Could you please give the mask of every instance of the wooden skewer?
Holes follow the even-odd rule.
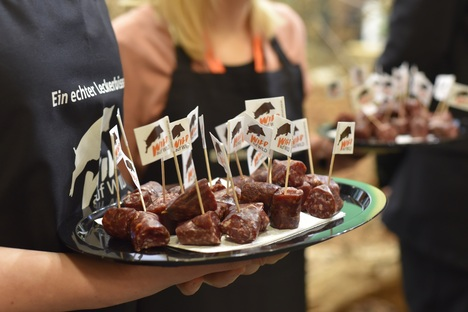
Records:
[[[120,197],[120,190],[118,178],[117,165],[115,155],[115,146],[113,138],[111,141],[112,153],[113,160],[114,164],[114,175],[116,186],[117,204],[118,208],[121,208]]]
[[[171,149],[173,154],[174,163],[176,168],[176,172],[178,177],[179,185],[181,190],[181,194],[185,193],[184,187],[182,181],[182,179],[176,153],[175,152],[173,146],[173,139],[171,134],[169,133],[168,137],[169,137]],[[167,122],[167,129],[170,129],[170,124],[168,119]]]
[[[205,212],[202,199],[201,196],[201,195],[198,183],[198,179],[196,178],[195,182],[195,186],[200,207],[201,213],[202,214],[206,213]],[[196,176],[196,174],[194,175]]]
[[[121,118],[120,114],[118,112],[117,117],[120,129],[122,133],[122,136],[124,140],[125,145],[127,150],[128,156],[132,163],[134,164],[133,158],[131,153],[129,145],[125,132]],[[146,206],[141,190],[140,193],[140,200],[141,200],[144,211],[146,212]]]
[[[382,122],[373,115],[367,115],[366,113],[366,117],[380,130],[382,130],[383,124]]]
[[[208,155],[206,146],[205,148],[204,146],[203,150],[204,152],[205,162],[207,170],[208,180],[210,187],[212,187],[212,180],[210,167]]]
[[[235,189],[234,183],[231,172],[230,173],[230,169],[228,175],[228,181],[229,179],[232,189],[233,195],[237,210],[237,212],[240,212],[240,207],[237,196]]]
[[[240,162],[237,152],[233,153],[235,154],[235,158],[237,166],[239,171],[239,174],[243,179],[244,175],[243,177],[243,172]]]
[[[329,171],[328,177],[327,186],[330,186],[332,172],[334,164],[335,154],[336,153],[332,153],[332,155]]]
[[[286,194],[287,193],[288,183],[290,171],[290,165],[291,159],[288,155],[287,160],[287,168],[286,172],[285,183],[284,194]]]

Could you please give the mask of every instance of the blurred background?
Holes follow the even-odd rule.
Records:
[[[306,110],[310,129],[317,129],[322,125],[334,121],[339,112],[352,112],[346,93],[349,83],[349,71],[356,66],[368,72],[372,71],[376,59],[383,49],[386,38],[388,13],[392,5],[392,0],[281,0],[291,5],[302,17],[308,29],[309,73],[313,86],[312,95],[307,99]],[[307,288],[308,312],[348,312],[367,311],[371,312],[390,311],[403,312],[407,311],[402,295],[398,246],[395,237],[385,229],[378,217],[364,226],[336,238],[311,247],[306,250],[307,262]],[[377,181],[373,154],[368,154],[357,162],[353,167],[333,171],[334,176],[356,180],[377,186]],[[134,7],[140,1],[122,0],[107,0],[111,16],[114,17]],[[340,80],[344,91],[343,96],[333,97],[328,96],[327,85]]]

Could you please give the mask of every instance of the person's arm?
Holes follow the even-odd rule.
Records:
[[[117,263],[83,255],[46,252],[0,247],[0,311],[61,311],[81,309],[93,309],[110,306],[138,299],[158,292],[173,285],[179,285],[180,290],[185,294],[192,294],[197,291],[203,282],[216,287],[223,287],[234,281],[241,274],[250,274],[256,271],[261,265],[274,263],[285,255],[278,255],[267,258],[220,264],[177,267],[168,267],[148,266]]]

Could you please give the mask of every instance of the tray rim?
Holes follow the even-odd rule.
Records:
[[[366,194],[370,199],[365,208],[354,203],[345,201],[345,207],[354,207],[355,211],[361,211],[354,216],[346,216],[342,219],[333,222],[319,229],[308,232],[293,238],[268,245],[249,249],[216,254],[196,253],[169,247],[158,248],[154,253],[142,253],[100,249],[92,246],[78,237],[79,227],[86,220],[94,222],[93,217],[102,213],[112,205],[100,209],[84,217],[71,216],[59,229],[59,236],[68,248],[76,252],[119,262],[145,265],[168,266],[199,265],[245,260],[294,251],[306,248],[349,232],[369,222],[382,212],[387,203],[386,195],[375,186],[359,181],[344,178],[332,177],[342,188],[347,187]],[[120,251],[120,256],[115,254]]]

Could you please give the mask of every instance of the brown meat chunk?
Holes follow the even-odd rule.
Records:
[[[300,220],[301,204],[303,196],[303,190],[291,187],[278,189],[273,196],[272,203],[270,210],[270,222],[272,227],[279,229],[294,229],[298,227]]]
[[[180,243],[186,245],[197,245],[201,246],[210,245],[219,245],[221,241],[220,220],[216,212],[210,211],[206,213],[195,217],[191,220],[187,221],[181,225],[176,228],[176,234],[178,238]]]
[[[173,220],[177,222],[181,222],[189,220],[201,214],[201,209],[195,184],[186,189],[184,193],[179,196],[169,203],[166,209],[168,216]],[[198,181],[198,185],[200,192],[200,196],[202,199],[203,207],[205,212],[217,210],[217,203],[214,195],[209,186],[207,179],[202,179]]]
[[[148,249],[154,247],[166,246],[169,242],[170,238],[170,234],[168,230],[161,224],[157,215],[150,212],[138,211],[138,215],[132,222],[130,226],[131,241],[135,251],[140,252],[141,250]]]
[[[331,217],[337,213],[335,198],[330,189],[328,185],[324,184],[316,187],[310,191],[308,195],[303,201],[303,205],[309,214],[317,218],[326,219]]]
[[[104,229],[110,236],[121,239],[126,240],[130,240],[130,226],[133,220],[137,217],[138,211],[133,208],[122,207],[120,208],[111,208],[107,209],[103,216],[102,220],[102,224]]]
[[[259,202],[263,203],[263,208],[268,215],[268,213],[271,205],[273,194],[281,187],[277,185],[265,182],[253,182],[244,184],[241,190],[241,194],[240,201],[242,203],[252,203]]]
[[[288,186],[297,187],[302,185],[304,181],[305,176],[307,169],[307,167],[302,161],[292,160],[290,162],[289,169]],[[273,160],[272,177],[272,183],[282,186],[285,186],[286,177],[288,162],[287,160],[277,160]]]
[[[228,214],[228,215],[221,224],[221,229],[222,233],[227,234],[229,239],[239,244],[243,244],[252,242],[258,237],[259,233],[265,230],[269,220],[261,205],[255,204],[248,204],[246,205],[241,205],[239,210],[231,208],[232,212]]]

